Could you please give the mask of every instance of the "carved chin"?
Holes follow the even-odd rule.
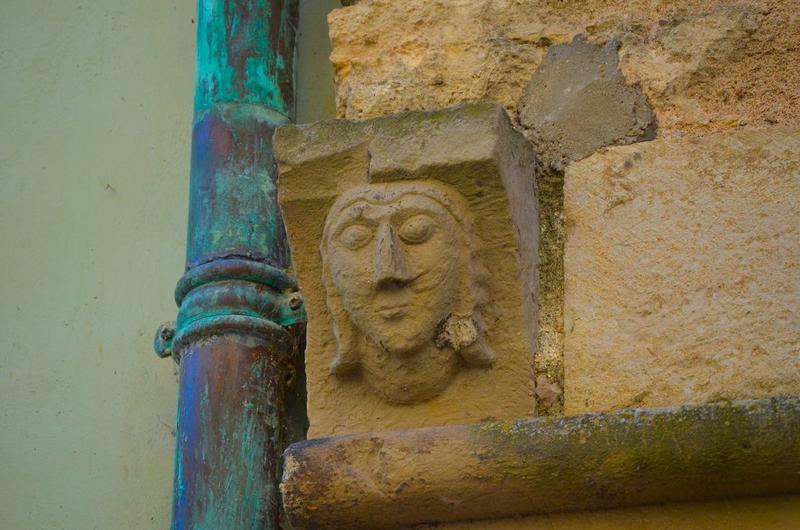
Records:
[[[401,332],[393,333],[386,333],[387,330],[382,330],[382,333],[369,334],[370,341],[376,346],[385,352],[396,357],[406,358],[414,355],[421,350],[424,345],[431,342],[423,338],[421,333],[408,337]]]
[[[408,405],[422,403],[431,399],[438,395],[448,386],[453,375],[448,373],[439,380],[414,381],[407,385],[400,384],[393,386],[386,386],[381,389],[377,389],[387,401],[400,405]]]
[[[450,383],[454,377],[457,369],[457,355],[449,348],[439,349],[434,347],[410,356],[401,357],[377,348],[369,349],[362,354],[362,368],[366,381],[374,390],[388,401],[398,404],[411,404],[424,402],[439,395]]]

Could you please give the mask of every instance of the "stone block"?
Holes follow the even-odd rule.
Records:
[[[620,40],[620,67],[628,82],[639,82],[656,114],[660,135],[705,133],[746,124],[753,125],[790,124],[800,119],[800,2],[796,0],[749,0],[733,3],[726,0],[588,0],[580,2],[544,2],[540,0],[365,0],[330,13],[329,20],[332,48],[331,59],[335,67],[337,110],[341,117],[361,119],[403,111],[433,109],[470,101],[487,100],[503,104],[514,119],[525,88],[551,46],[570,42],[577,34],[585,34],[591,43]]]
[[[279,167],[279,198],[292,251],[294,267],[308,312],[306,359],[310,437],[480,421],[487,418],[505,419],[530,415],[534,409],[532,366],[536,333],[538,217],[533,154],[528,142],[513,129],[503,109],[493,105],[475,105],[429,113],[411,113],[361,122],[337,120],[304,126],[284,126],[275,133],[274,144]]]
[[[570,43],[551,46],[527,87],[520,102],[519,113],[520,124],[528,130],[526,137],[532,140],[539,155],[552,165],[559,168],[566,162],[583,158],[603,146],[632,143],[655,135],[654,116],[640,87],[627,84],[618,66],[618,53],[619,41],[613,40],[602,46],[587,42],[583,35],[579,35]]]
[[[692,139],[660,140],[610,148],[569,166],[565,176],[564,203],[566,222],[565,265],[565,412],[601,411],[630,406],[655,406],[800,393],[800,160],[800,129],[773,128],[761,131],[741,129]]]

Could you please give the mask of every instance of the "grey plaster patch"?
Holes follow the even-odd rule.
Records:
[[[618,67],[618,41],[613,39],[602,46],[588,42],[583,35],[577,35],[571,43],[552,46],[528,85],[519,104],[519,117],[521,125],[527,129],[527,136],[535,144],[540,155],[555,167],[560,168],[569,161],[584,158],[602,146],[625,144],[652,138],[655,132],[654,115],[640,87],[628,84]]]

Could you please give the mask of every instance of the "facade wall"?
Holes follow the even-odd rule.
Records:
[[[175,370],[171,362],[159,362],[152,353],[153,327],[176,312],[170,294],[182,269],[193,86],[194,2],[85,2],[5,1],[0,23],[0,137],[0,268],[4,273],[0,310],[0,399],[3,410],[0,422],[0,508],[4,528],[25,529],[164,528],[168,525],[176,388]]]
[[[156,325],[176,314],[171,293],[183,267],[193,82],[194,0],[85,3],[12,0],[4,3],[0,20],[0,185],[0,267],[7,277],[0,290],[0,512],[7,528],[166,528],[169,516],[176,382],[173,364],[155,359],[150,342]],[[656,138],[698,137],[737,128],[766,130],[798,124],[800,6],[795,0],[730,2],[556,2],[459,0],[451,2],[367,0],[333,13],[330,19],[338,115],[355,119],[484,99],[503,103],[514,120],[526,85],[553,44],[568,43],[579,32],[599,42],[615,34],[621,40],[620,67],[629,83],[640,83],[657,118]],[[494,523],[497,528],[790,528],[800,515],[800,501],[795,496],[550,516]],[[339,2],[310,0],[301,2],[298,121],[310,121],[334,115],[324,15]],[[545,307],[540,348],[543,378],[538,398],[557,403],[570,381],[561,379],[563,275],[557,268],[542,271]],[[554,225],[544,255],[557,261],[563,248],[559,203],[549,209]],[[540,413],[559,413],[556,407],[542,407]],[[767,385],[761,395],[777,390]]]
[[[160,322],[175,319],[176,309],[171,293],[183,270],[186,226],[193,90],[196,0],[81,2],[77,1],[9,0],[0,7],[0,223],[0,269],[5,275],[0,291],[0,527],[11,529],[161,529],[169,527],[177,384],[173,362],[156,358],[152,351],[152,336]],[[307,121],[333,114],[333,96],[324,16],[337,2],[301,2],[299,119]]]
[[[388,0],[363,0],[330,14],[332,60],[336,69],[337,114],[343,118],[360,119],[410,110],[424,110],[478,100],[500,102],[543,155],[543,164],[556,170],[540,173],[542,245],[540,249],[541,303],[539,351],[535,365],[542,414],[563,412],[564,284],[564,255],[565,220],[561,206],[571,198],[563,196],[563,159],[583,158],[602,145],[645,139],[697,136],[743,128],[762,129],[799,123],[800,93],[800,3],[796,0],[744,0],[740,2],[670,2],[657,0],[572,2],[521,0],[459,0],[452,2],[395,2]],[[650,125],[635,138],[622,134],[617,142],[574,145],[574,138],[604,124],[591,122],[593,116],[616,117],[625,107],[609,108],[603,97],[608,88],[581,78],[581,71],[593,66],[601,77],[605,67],[618,68],[628,86],[642,93],[652,114]],[[584,63],[571,71],[545,59],[556,45],[568,46],[577,35],[594,44],[618,48],[612,60],[585,59],[587,46],[573,45],[573,53],[561,51],[562,62]],[[546,92],[554,86],[569,97],[547,99]],[[560,124],[550,133],[540,121],[549,117]],[[553,105],[536,113],[542,103]],[[796,248],[791,259],[797,261]]]
[[[479,0],[427,1],[360,0],[329,15],[338,117],[358,120],[407,111],[428,110],[474,101],[498,101],[540,154],[540,306],[538,351],[531,363],[536,380],[536,410],[545,415],[793,394],[800,390],[800,342],[797,223],[797,151],[800,99],[800,6],[797,0],[744,0],[740,2],[595,1]],[[800,499],[789,497],[554,516],[496,523],[498,528],[716,528],[789,527],[800,514]]]

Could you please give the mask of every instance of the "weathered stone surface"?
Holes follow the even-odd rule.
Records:
[[[563,282],[564,275],[563,262],[564,234],[563,209],[563,171],[557,171],[545,165],[537,174],[537,183],[539,195],[539,226],[540,230],[539,249],[539,305],[537,351],[534,361],[534,370],[536,382],[537,414],[542,415],[561,415],[563,411]]]
[[[536,0],[403,0],[362,0],[354,6],[331,12],[332,61],[336,69],[338,115],[358,119],[407,110],[432,109],[466,101],[491,100],[503,104],[515,121],[524,89],[552,46],[569,42],[580,33],[596,44],[619,40],[620,68],[628,84],[639,84],[656,115],[658,137],[694,136],[741,126],[768,127],[778,123],[798,123],[800,116],[800,0],[746,0],[735,3],[719,0],[592,0],[568,3]],[[538,348],[535,364],[539,413],[561,414],[563,324],[561,179],[558,173],[539,172],[541,245],[540,252],[541,299]],[[573,124],[592,119],[594,108],[584,108],[568,121]],[[583,130],[572,126],[568,139]]]
[[[769,79],[765,74],[772,76],[779,73],[776,69],[759,69],[771,59],[765,59],[763,41],[778,38],[786,31],[800,31],[797,14],[800,4],[792,1],[779,3],[771,17],[768,4],[758,3],[724,5],[689,15],[681,13],[669,21],[661,21],[644,37],[648,43],[630,34],[623,54],[622,67],[627,77],[644,85],[649,98],[659,110],[659,125],[668,129],[697,133],[743,125],[750,121],[770,124],[775,121],[778,115],[765,111],[764,104],[780,106],[784,98],[771,96],[763,92],[757,96],[764,84],[770,84],[775,95],[783,91],[791,102],[799,93],[791,94],[792,89]],[[795,13],[785,20],[789,28],[774,27],[778,20],[775,16],[793,3]],[[769,56],[779,56],[786,52],[779,46],[769,50]],[[800,54],[786,56],[787,61],[800,58]],[[792,118],[799,116],[789,109],[784,109]],[[737,71],[738,79],[732,80],[730,71]],[[754,114],[752,106],[761,106]]]
[[[724,500],[668,504],[596,511],[564,512],[546,515],[522,517],[441,525],[449,530],[658,530],[674,528],[684,530],[728,530],[735,529],[782,530],[793,529],[798,519],[800,496],[785,495],[731,500]]]
[[[527,130],[526,135],[534,144],[537,152],[556,168],[561,168],[565,162],[585,157],[601,147],[616,144],[628,144],[655,135],[654,116],[641,89],[637,86],[627,84],[618,66],[618,40],[612,40],[603,45],[588,43],[583,35],[577,35],[571,43],[551,46],[524,93],[519,105],[519,122]]]
[[[285,126],[273,138],[280,171],[279,194],[299,283],[305,298],[309,318],[306,355],[310,438],[345,433],[472,422],[487,418],[511,418],[529,415],[534,411],[532,368],[536,329],[537,284],[538,217],[533,155],[529,143],[513,128],[501,107],[483,104],[430,113],[412,113],[362,122],[332,121],[306,126]]]
[[[605,410],[634,405],[651,406],[800,393],[800,129],[774,128],[762,131],[740,130],[693,139],[662,140],[612,148],[570,165],[565,176],[564,195],[566,223],[565,270],[565,413]]]
[[[748,124],[757,126],[800,121],[800,0],[746,0],[732,4],[725,0],[593,0],[570,3],[534,0],[365,0],[329,14],[333,62],[336,69],[337,105],[339,116],[359,119],[408,110],[434,109],[466,101],[491,100],[503,104],[514,117],[522,92],[551,45],[570,41],[581,32],[594,42],[620,39],[621,68],[629,82],[639,82],[653,105],[659,124],[659,134],[701,133]]]
[[[412,405],[427,401],[441,394],[452,381],[459,369],[459,360],[469,366],[490,368],[497,357],[487,338],[482,312],[486,299],[488,272],[481,258],[484,245],[477,233],[471,209],[457,189],[436,179],[421,178],[372,182],[343,191],[328,212],[320,248],[327,308],[333,322],[338,351],[330,369],[334,375],[346,377],[359,370],[365,382],[390,403]]]
[[[534,70],[543,57],[549,42],[570,40],[572,35],[565,33],[558,37],[542,24],[538,24],[539,35],[524,35],[525,31],[502,25],[510,18],[497,3],[484,0],[451,0],[446,2],[425,0],[402,1],[380,0],[362,2],[333,12],[328,16],[332,45],[331,59],[336,70],[337,110],[340,117],[360,119],[409,110],[429,110],[469,101],[494,100],[512,110]],[[520,5],[520,14],[526,9]]]
[[[472,528],[491,528],[486,519],[519,515],[729,497],[800,492],[800,397],[776,398],[658,409],[634,409],[556,419],[547,418],[374,433],[300,442],[286,449],[281,489],[288,519],[295,528],[411,528],[418,524],[484,519]],[[514,529],[538,528],[518,521]]]

